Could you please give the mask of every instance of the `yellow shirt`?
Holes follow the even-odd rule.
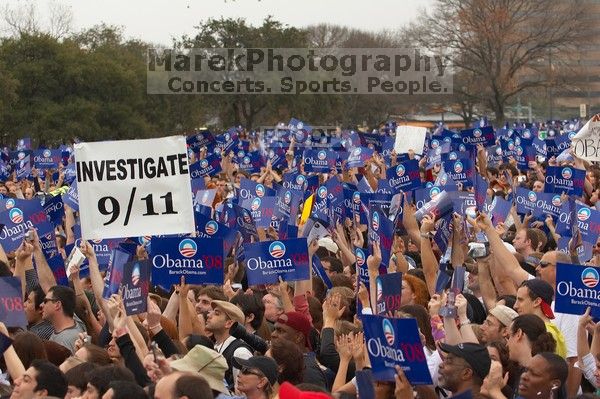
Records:
[[[555,353],[562,357],[562,358],[566,358],[567,354],[566,342],[564,337],[562,333],[554,323],[550,322],[545,322],[546,327],[547,331],[552,335],[556,342],[556,346]]]

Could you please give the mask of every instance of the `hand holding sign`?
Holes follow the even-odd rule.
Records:
[[[31,260],[34,248],[33,245],[26,240],[23,240],[23,241],[16,251],[16,257],[19,261],[24,262]]]
[[[374,277],[378,272],[382,259],[380,244],[378,242],[374,242],[372,246],[373,248],[372,254],[368,256],[367,260],[367,264],[370,275]]]
[[[396,371],[395,382],[395,389],[394,393],[396,399],[410,399],[414,398],[414,394],[412,386],[406,377],[401,367],[397,365],[395,367]]]

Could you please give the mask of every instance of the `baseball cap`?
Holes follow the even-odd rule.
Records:
[[[441,342],[440,347],[445,353],[450,353],[463,359],[470,365],[474,373],[479,376],[483,380],[488,375],[491,365],[491,359],[487,350],[487,348],[481,345],[472,343],[461,343],[457,345],[449,345]]]
[[[224,383],[225,373],[228,369],[228,365],[226,360],[223,355],[211,349],[201,345],[195,345],[183,358],[173,361],[170,365],[173,370],[198,373],[207,381],[211,389],[227,394],[229,393]]]
[[[243,369],[244,367],[257,369],[261,371],[269,381],[272,387],[277,381],[278,373],[278,366],[276,362],[272,358],[264,356],[255,356],[248,359],[244,359],[237,357],[233,357],[233,364],[235,368],[239,369]]]
[[[498,319],[502,325],[506,327],[510,325],[514,318],[518,316],[517,312],[511,308],[504,305],[498,305],[489,311],[490,314]]]
[[[329,399],[333,397],[325,393],[319,392],[302,391],[297,388],[288,382],[284,382],[280,387],[279,392],[279,398],[282,399]]]
[[[245,323],[245,317],[243,311],[237,306],[229,302],[217,300],[210,301],[213,309],[218,308],[228,316],[232,320],[237,322],[242,325]]]
[[[286,325],[303,334],[305,338],[305,345],[310,349],[312,349],[310,342],[310,334],[312,327],[310,320],[303,314],[299,312],[294,311],[290,311],[283,314],[277,319],[277,323]]]
[[[534,278],[536,279],[527,280],[523,282],[522,286],[527,287],[534,296],[541,298],[542,302],[541,301],[540,307],[542,312],[546,317],[550,319],[554,319],[555,317],[551,307],[552,302],[554,298],[554,290],[550,284],[538,278]]]

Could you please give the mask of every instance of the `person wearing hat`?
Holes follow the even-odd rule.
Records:
[[[440,349],[447,354],[439,367],[439,383],[441,387],[448,390],[454,395],[471,390],[473,396],[478,394],[485,378],[489,373],[491,365],[491,359],[487,350],[484,346],[472,343],[463,343],[456,345],[451,345],[440,343]]]
[[[210,387],[215,397],[220,394],[228,395],[229,391],[224,382],[225,376],[229,366],[223,355],[211,349],[201,345],[196,345],[182,358],[169,363],[172,370],[198,374],[204,378]]]
[[[213,399],[213,394],[207,382],[204,378],[197,374],[174,372],[160,379],[155,388],[154,399]]]
[[[295,343],[304,354],[305,368],[303,382],[310,383],[327,388],[327,380],[324,371],[316,361],[316,356],[312,349],[310,341],[310,335],[312,328],[311,322],[304,314],[295,311],[291,311],[280,315],[275,324],[274,330],[271,335],[271,340],[274,341],[280,338],[285,338]]]
[[[523,281],[517,292],[517,299],[514,307],[519,315],[528,314],[533,314],[539,317],[544,321],[547,330],[554,338],[556,342],[556,353],[566,359],[567,353],[565,339],[563,335],[556,325],[550,321],[555,318],[551,305],[554,297],[554,291],[551,285],[538,278],[534,279]]]
[[[238,372],[237,369],[234,374],[233,359],[235,357],[246,359],[252,357],[252,350],[245,342],[230,335],[230,329],[236,322],[243,325],[245,322],[245,318],[241,309],[232,303],[224,301],[213,300],[211,303],[212,310],[209,312],[206,323],[206,329],[212,333],[215,339],[215,343],[214,347],[217,352],[223,355],[229,367],[225,375],[225,379],[230,389],[234,390],[234,382]]]
[[[498,341],[506,342],[508,335],[508,328],[512,322],[518,315],[516,311],[504,305],[497,305],[491,309],[480,329],[481,333],[481,339],[482,343],[488,343]]]
[[[274,388],[277,382],[278,374],[278,366],[274,359],[264,356],[256,356],[249,359],[243,359],[234,357],[233,361],[236,368],[240,370],[236,382],[237,390],[245,395],[249,399],[270,399],[274,392]]]

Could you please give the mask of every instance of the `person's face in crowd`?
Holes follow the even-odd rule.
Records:
[[[468,273],[467,282],[467,287],[473,292],[478,292],[480,289],[479,281],[478,279],[478,275],[474,273]]]
[[[226,181],[224,180],[218,180],[217,183],[217,194],[223,196],[224,196],[226,187]]]
[[[269,321],[274,323],[283,312],[283,310],[277,306],[279,302],[278,298],[271,294],[267,294],[263,297],[262,301],[265,307],[264,318]]]
[[[160,379],[156,385],[154,395],[154,399],[175,399],[173,394],[175,389],[175,384],[180,375],[179,373],[174,373]]]
[[[261,371],[255,368],[248,368],[244,367],[238,375],[237,380],[237,390],[247,395],[248,396],[257,392],[262,392],[268,384],[268,380]]]
[[[481,337],[483,341],[487,343],[495,341],[501,341],[505,339],[505,333],[506,331],[504,327],[497,318],[492,315],[488,315],[485,320],[480,329],[481,333]]]
[[[596,243],[592,250],[593,255],[595,256],[599,256],[600,254],[600,238],[599,238]]]
[[[52,320],[57,312],[60,312],[60,303],[57,299],[53,297],[54,293],[50,291],[46,293],[46,294],[42,304],[42,318],[45,320]]]
[[[496,347],[491,346],[487,346],[488,353],[490,357],[491,360],[500,362],[500,355]]]
[[[533,314],[535,310],[535,305],[534,300],[531,299],[529,295],[529,289],[526,287],[520,287],[517,292],[516,301],[514,306],[514,310],[520,315],[527,314]]]
[[[28,323],[30,324],[34,324],[41,320],[42,316],[40,311],[35,308],[35,291],[31,291],[27,297],[24,308]]]
[[[323,267],[326,272],[326,273],[330,278],[336,272],[331,271],[331,263],[328,261],[323,261],[321,262]]]
[[[37,371],[33,367],[29,367],[23,375],[15,380],[14,384],[14,388],[10,399],[31,399],[31,398],[47,396],[44,391],[34,391],[37,386]]]
[[[531,243],[527,240],[526,231],[525,229],[522,229],[518,231],[513,240],[513,245],[516,251],[521,251],[529,248],[530,244]]]
[[[300,347],[302,347],[301,342],[303,342],[304,338],[301,333],[286,325],[278,322],[276,322],[273,331],[271,335],[271,339],[274,340],[281,338],[287,339],[296,343]]]
[[[596,369],[594,373],[594,375],[596,382],[595,386],[598,387],[600,387],[600,356],[597,356],[596,359]]]
[[[410,305],[414,304],[415,296],[411,286],[404,280],[402,282],[401,302],[401,306]]]
[[[272,184],[273,180],[273,176],[270,173],[265,176],[264,183],[265,185],[270,186]]]
[[[206,295],[202,294],[198,296],[197,301],[195,307],[197,314],[204,313],[208,313],[212,310],[211,303],[212,299]]]
[[[107,350],[108,355],[112,358],[119,358],[121,357],[119,348],[118,347],[116,341],[117,340],[113,337],[107,346],[106,350]]]
[[[463,374],[469,367],[465,360],[452,354],[448,353],[439,367],[439,385],[443,388],[455,392],[459,387],[461,383]]]
[[[4,195],[8,194],[8,191],[5,185],[0,185],[0,194]]]
[[[352,270],[350,266],[345,266],[343,269],[343,274],[348,277],[352,278],[353,277],[352,272]],[[354,278],[353,280],[355,280]]]
[[[535,181],[533,185],[533,189],[532,191],[540,193],[544,191],[544,183],[538,180],[536,181]]]
[[[24,195],[25,199],[29,200],[33,199],[34,195],[35,194],[33,189],[30,187],[28,187],[25,191]]]
[[[241,176],[242,175],[238,174],[235,176],[235,180],[234,180],[236,185],[239,185],[241,182]]]
[[[78,398],[82,395],[82,391],[77,387],[73,385],[68,385],[67,390],[67,394],[66,394],[64,399],[73,399]]]
[[[540,262],[536,268],[536,275],[541,279],[553,286],[556,284],[556,255],[553,253],[547,253],[542,256]]]
[[[543,357],[536,355],[531,360],[525,371],[522,375],[518,388],[518,392],[520,396],[527,399],[531,399],[540,397],[542,398],[551,397],[550,393],[553,387],[560,387],[560,380],[551,380],[550,375],[549,364]]]
[[[586,176],[590,182],[592,186],[595,186],[596,182],[596,179],[594,173],[591,171],[587,171]]]
[[[508,330],[508,334],[507,345],[509,352],[509,359],[514,361],[518,361],[520,356],[522,352],[528,350],[524,345],[524,340],[525,338],[523,333],[520,329],[513,333],[512,326]]]
[[[88,382],[86,389],[83,393],[82,397],[80,398],[85,399],[100,399],[101,397],[100,393],[97,388]]]
[[[217,333],[226,330],[228,330],[232,323],[225,313],[220,310],[219,308],[212,309],[208,314],[206,325],[206,329],[214,333]]]

